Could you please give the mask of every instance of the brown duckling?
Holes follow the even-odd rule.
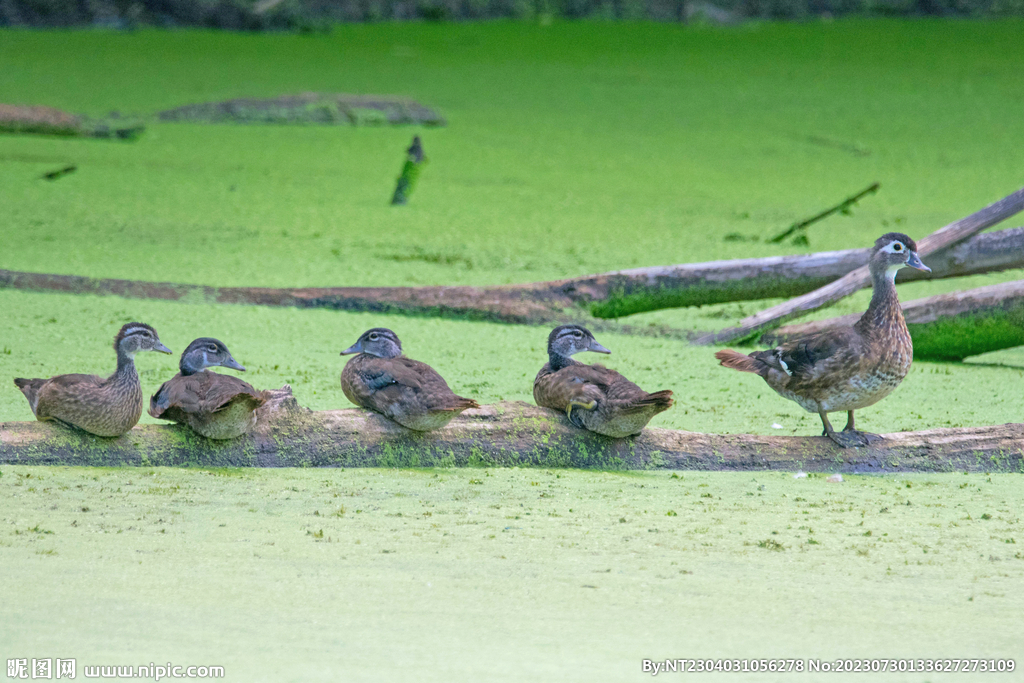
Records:
[[[564,411],[573,425],[604,435],[618,438],[638,434],[655,415],[673,406],[672,391],[668,390],[648,393],[617,372],[601,365],[588,365],[572,360],[571,356],[577,352],[588,351],[610,354],[609,350],[598,343],[588,329],[578,325],[564,325],[555,328],[549,335],[548,346],[549,362],[542,367],[535,380],[533,390],[535,400],[538,405]]]
[[[464,410],[480,407],[476,401],[456,395],[438,373],[427,364],[405,357],[402,353],[401,343],[394,331],[384,328],[373,328],[363,333],[354,345],[343,351],[341,355],[356,354],[346,365],[341,375],[341,384],[346,397],[355,404],[377,412],[412,430],[427,431],[443,427]]]
[[[114,437],[124,434],[137,424],[143,409],[143,396],[139,378],[134,365],[134,355],[142,351],[172,352],[160,342],[156,330],[145,324],[132,322],[123,326],[115,338],[114,347],[117,354],[117,368],[114,374],[105,379],[94,375],[78,374],[59,375],[48,379],[31,379],[17,378],[13,381],[26,397],[33,412],[39,421],[55,420],[99,436]]]
[[[760,375],[780,395],[796,402],[808,411],[819,414],[824,427],[824,434],[842,447],[863,446],[881,437],[857,431],[854,424],[854,411],[874,404],[892,392],[909,372],[913,355],[912,343],[897,296],[894,280],[900,268],[909,267],[930,272],[919,258],[915,241],[903,233],[887,233],[877,240],[870,254],[869,266],[873,282],[873,295],[868,309],[853,327],[825,331],[789,341],[773,349],[744,355],[732,350],[723,350],[715,354],[723,366]],[[849,422],[841,433],[834,432],[826,413],[846,410]]]
[[[187,425],[196,432],[210,439],[230,439],[249,432],[256,423],[256,409],[267,402],[268,392],[257,391],[249,384],[235,377],[211,372],[204,368],[220,366],[245,372],[245,368],[236,361],[222,342],[212,338],[200,338],[193,341],[182,354],[179,365],[180,372],[162,385],[150,401],[149,414],[154,417]]]

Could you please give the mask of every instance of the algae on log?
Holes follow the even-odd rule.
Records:
[[[928,360],[958,360],[983,353],[1024,345],[1024,279],[984,287],[914,300],[903,304],[903,311],[913,342],[915,359]],[[836,327],[853,325],[860,317],[860,313],[825,320],[786,326],[763,336],[760,341],[772,344]]]
[[[785,256],[730,260],[671,266],[641,268],[579,278],[560,283],[559,289],[597,318],[611,318],[667,308],[797,296],[813,291],[867,264],[870,249],[860,249]],[[1024,268],[1024,226],[978,235],[935,253],[927,261],[933,272],[927,273],[905,269],[898,274],[897,282],[956,277],[1020,268]]]
[[[517,466],[568,467],[609,469],[788,470],[858,472],[975,470],[988,471],[1024,471],[1024,424],[924,431],[886,435],[884,440],[868,448],[843,450],[824,437],[794,437],[706,434],[653,428],[634,438],[611,439],[572,427],[561,413],[520,402],[506,402],[466,411],[441,431],[415,434],[377,414],[358,409],[313,412],[299,407],[287,392],[279,392],[262,410],[255,433],[227,442],[210,441],[179,425],[139,425],[122,437],[107,440],[50,423],[30,422],[0,423],[0,463],[33,465],[158,466],[348,467]]]

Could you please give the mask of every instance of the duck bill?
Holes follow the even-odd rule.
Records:
[[[246,368],[237,362],[233,357],[229,356],[227,360],[221,364],[225,367],[239,371],[244,372],[246,371]]]
[[[612,352],[608,349],[595,341],[588,346],[588,350],[594,352],[606,354],[611,354]]]
[[[911,267],[924,272],[931,272],[931,269],[922,262],[916,251],[911,251],[906,262],[906,266]]]
[[[345,355],[357,354],[362,352],[362,346],[360,341],[341,352],[340,355],[344,356]]]
[[[158,342],[156,346],[151,350],[167,354],[172,354],[173,352],[163,344]]]

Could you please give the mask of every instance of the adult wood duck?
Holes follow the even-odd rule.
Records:
[[[200,338],[193,341],[181,356],[178,374],[163,384],[150,401],[149,414],[154,417],[187,425],[196,432],[210,439],[230,439],[249,432],[256,423],[256,409],[265,404],[269,396],[236,377],[213,373],[204,368],[220,366],[245,372],[245,368],[236,361],[222,342],[212,338]]]
[[[666,390],[648,393],[617,372],[601,365],[588,365],[572,360],[571,356],[577,352],[588,351],[610,354],[609,350],[598,343],[588,329],[578,325],[566,325],[555,328],[549,335],[548,344],[549,362],[542,367],[535,380],[533,390],[535,400],[538,405],[564,411],[574,426],[612,437],[623,437],[639,433],[655,415],[673,406],[672,391]]]
[[[385,328],[373,328],[363,333],[355,344],[343,351],[341,355],[356,354],[346,365],[341,375],[341,386],[347,398],[355,404],[379,413],[412,430],[427,431],[443,427],[464,410],[479,407],[476,401],[456,395],[441,376],[427,364],[405,357],[402,353],[401,342],[394,332]]]
[[[778,393],[820,416],[826,436],[842,447],[864,446],[880,437],[855,430],[854,411],[874,404],[892,392],[909,372],[913,354],[912,342],[899,303],[894,282],[897,272],[905,266],[931,272],[919,258],[915,241],[903,233],[887,233],[877,240],[870,254],[869,266],[873,282],[873,295],[868,309],[853,327],[826,331],[789,341],[773,349],[744,355],[732,350],[723,350],[715,354],[722,365],[736,370],[758,374]],[[846,410],[849,422],[841,433],[834,432],[826,413]]]
[[[114,341],[114,348],[117,354],[117,368],[114,374],[105,379],[95,375],[77,374],[60,375],[47,379],[33,379],[17,378],[13,381],[26,397],[36,418],[41,421],[58,421],[99,436],[114,437],[124,434],[137,424],[143,409],[143,396],[139,379],[134,363],[135,354],[145,351],[154,351],[171,354],[170,350],[161,343],[155,329],[143,323],[128,323],[121,328]]]

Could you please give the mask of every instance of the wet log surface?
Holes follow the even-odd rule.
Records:
[[[841,449],[822,436],[717,435],[654,428],[634,438],[611,439],[573,428],[560,413],[519,402],[505,402],[467,411],[443,430],[425,434],[413,433],[378,415],[357,409],[312,412],[298,406],[288,391],[279,391],[263,410],[255,433],[227,442],[210,441],[176,425],[141,425],[115,440],[96,437],[53,423],[25,422],[0,423],[0,463],[35,465],[245,467],[330,467],[525,466],[618,469],[759,470],[842,472],[946,471],[1024,471],[1024,424],[932,430],[884,435],[884,440],[863,449]]]
[[[984,287],[914,300],[903,304],[903,310],[913,341],[915,359],[948,360],[960,360],[969,356],[1024,345],[1024,279]],[[786,326],[763,336],[761,341],[772,344],[842,326],[852,326],[860,317],[860,313],[830,319]]]

